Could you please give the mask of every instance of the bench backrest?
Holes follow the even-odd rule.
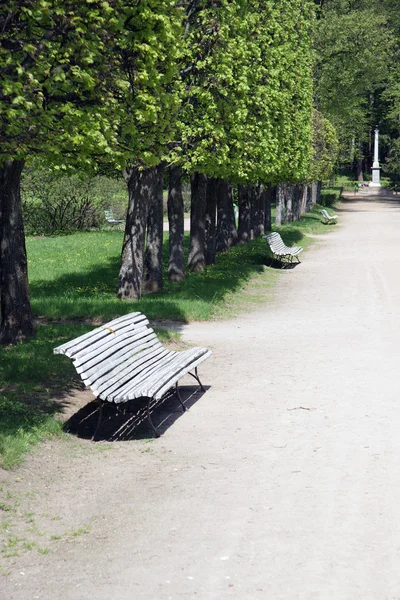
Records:
[[[274,232],[265,236],[269,244],[272,251],[276,253],[278,253],[286,250],[286,247],[279,233],[278,232]]]
[[[86,334],[58,347],[54,350],[54,354],[63,354],[71,358],[77,371],[81,376],[85,384],[89,386],[95,385],[97,391],[107,388],[113,385],[118,386],[122,376],[128,372],[133,373],[136,369],[141,370],[144,364],[167,351],[161,344],[144,314],[137,312],[116,319]]]
[[[329,219],[331,218],[327,211],[325,209],[321,209],[320,212],[322,214],[324,218]]]

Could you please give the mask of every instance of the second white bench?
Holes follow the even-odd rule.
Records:
[[[278,232],[273,232],[273,233],[263,236],[267,241],[272,252],[274,257],[275,258],[284,264],[284,263],[291,264],[295,257],[299,263],[300,261],[298,255],[302,252],[303,248],[299,246],[290,247],[286,246]]]

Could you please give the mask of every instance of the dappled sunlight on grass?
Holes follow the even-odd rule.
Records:
[[[266,245],[264,240],[256,240],[250,244],[237,246],[228,252],[217,256],[216,264],[208,267],[203,273],[188,273],[184,282],[169,283],[164,273],[165,289],[159,293],[145,296],[138,302],[122,302],[116,298],[116,294],[122,236],[119,232],[75,234],[67,238],[28,239],[32,307],[36,315],[54,319],[97,319],[106,320],[134,310],[142,311],[151,319],[205,320],[212,317],[216,306],[221,304],[227,296],[243,288],[250,278],[260,271],[266,255]],[[164,242],[165,266],[167,263],[168,240]]]

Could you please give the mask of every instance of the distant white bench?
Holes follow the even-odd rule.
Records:
[[[303,248],[300,246],[289,247],[285,245],[279,233],[274,231],[273,233],[263,236],[267,241],[271,250],[275,258],[283,263],[285,262],[291,264],[294,258],[296,257],[298,262],[300,262],[298,255],[302,252]]]
[[[322,216],[322,222],[325,224],[335,224],[337,221],[337,216],[335,215],[329,215],[329,214],[326,209],[322,209],[321,208],[320,213]]]
[[[136,312],[116,319],[92,331],[54,349],[54,354],[64,354],[70,358],[83,381],[91,390],[99,402],[99,414],[98,423],[92,439],[95,438],[101,423],[104,402],[118,404],[141,398],[147,398],[147,417],[154,434],[159,437],[150,415],[150,406],[161,399],[173,387],[183,410],[186,410],[181,398],[178,386],[179,380],[186,374],[192,375],[204,391],[197,372],[197,366],[211,355],[211,351],[205,348],[196,347],[180,352],[166,349],[161,343],[144,315]]]
[[[122,219],[117,219],[114,214],[112,210],[104,210],[104,214],[107,224],[111,225],[115,225],[120,224],[124,222]]]

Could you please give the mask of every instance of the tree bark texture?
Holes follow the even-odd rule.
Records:
[[[150,194],[150,202],[148,210],[147,223],[146,250],[145,248],[144,265],[143,293],[153,293],[159,291],[163,286],[163,279],[162,275],[163,267],[163,193],[164,171],[164,165],[161,163],[153,169],[154,177]]]
[[[264,234],[264,219],[265,203],[263,193],[264,188],[261,184],[251,185],[252,194],[251,192],[251,238],[259,237]]]
[[[242,185],[238,185],[238,198],[239,216],[238,235],[238,239],[240,243],[247,243],[251,238],[251,198],[250,191],[249,187]]]
[[[122,248],[121,263],[118,287],[118,298],[126,300],[136,300],[140,298],[142,294],[145,236],[148,208],[149,207],[155,168],[153,167],[148,169],[140,170],[136,167],[127,175],[128,193],[129,198],[124,239]]]
[[[232,246],[238,244],[238,236],[236,228],[233,199],[233,185],[223,180],[219,181],[217,196],[217,227],[216,250],[218,252],[223,252],[227,250]]]
[[[268,232],[272,230],[272,225],[271,206],[272,200],[275,199],[276,193],[276,188],[269,185],[267,186],[263,186],[264,206],[264,232]]]
[[[206,205],[207,183],[207,176],[200,173],[194,173],[191,177],[191,209],[190,232],[190,240],[188,262],[188,267],[190,271],[199,272],[204,270],[205,266],[205,221]]]
[[[304,185],[303,191],[303,195],[301,203],[301,214],[303,215],[308,212],[311,208],[311,186],[309,185]]]
[[[311,188],[312,186],[311,201],[311,206],[312,206],[318,202],[318,182],[313,182]]]
[[[321,199],[322,185],[322,181],[318,181],[317,183],[316,190],[316,203],[319,204],[320,204]]]
[[[20,187],[20,181],[24,162],[8,160],[0,168],[0,308],[1,312],[0,333],[0,344],[4,345],[13,344],[34,337],[34,326],[30,303],[27,261],[24,230],[21,206]]]
[[[357,179],[359,182],[363,182],[363,160],[362,158],[358,158],[356,162],[356,173]]]
[[[207,179],[206,206],[205,221],[205,260],[207,265],[214,264],[215,260],[216,242],[216,221],[217,199],[218,189],[219,183],[217,179],[209,177]]]
[[[171,281],[183,281],[185,276],[184,265],[184,205],[182,189],[182,171],[179,167],[173,166],[169,170],[168,216],[169,222],[169,252],[168,279]]]
[[[301,217],[301,209],[303,193],[303,185],[299,183],[293,185],[292,206],[292,221],[298,221]]]
[[[313,204],[313,184],[309,185],[307,187],[306,203],[305,212],[309,212],[312,208]]]
[[[276,212],[275,223],[278,228],[285,222],[285,189],[286,185],[283,183],[278,183],[276,191]]]
[[[293,220],[293,208],[294,192],[294,188],[295,188],[294,184],[286,184],[285,189],[285,201],[286,209],[285,222],[292,222]]]

